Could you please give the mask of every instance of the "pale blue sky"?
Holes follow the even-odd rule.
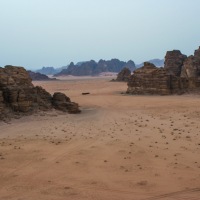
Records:
[[[200,0],[0,0],[0,67],[7,64],[20,65],[29,68],[36,69],[45,66],[53,66],[58,67],[66,65],[72,61],[76,62],[94,59],[94,60],[105,59],[118,58],[125,61],[131,59],[137,63],[154,58],[163,58],[167,50],[179,49],[184,53],[189,55],[200,46],[200,27],[199,23],[200,15]]]

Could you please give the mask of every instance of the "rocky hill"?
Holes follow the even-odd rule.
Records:
[[[119,72],[125,67],[129,68],[132,71],[136,69],[135,63],[132,61],[124,62],[117,59],[111,59],[113,60],[104,61],[106,60],[101,60],[98,62],[96,62],[93,60],[86,62],[81,62],[78,66],[76,63],[76,66],[73,62],[71,63],[70,64],[67,69],[64,69],[59,73],[54,76],[62,76],[66,75],[81,76],[91,76],[98,75],[103,72],[114,72],[118,73]]]
[[[12,118],[17,115],[26,115],[41,110],[49,110],[53,108],[69,112],[70,113],[78,113],[80,112],[78,104],[74,103],[64,94],[60,93],[56,93],[52,96],[45,90],[41,87],[34,87],[31,79],[27,71],[22,67],[8,66],[3,67],[5,68],[0,68],[0,119]]]
[[[117,78],[115,81],[122,82],[128,82],[131,75],[131,72],[129,68],[126,67],[124,68],[118,73]]]
[[[200,48],[195,51],[194,55],[188,56],[184,55],[178,50],[168,51],[165,57],[164,68],[157,68],[154,64],[147,62],[144,63],[144,66],[136,70],[130,78],[128,82],[128,86],[127,93],[134,94],[158,94],[163,95],[176,94],[180,94],[193,91],[200,90]]]
[[[29,70],[26,72],[28,72],[32,80],[35,81],[50,80],[56,80],[56,78],[50,78],[46,75],[42,74],[38,72],[34,72]]]

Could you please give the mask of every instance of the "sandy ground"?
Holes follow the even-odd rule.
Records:
[[[0,122],[0,200],[6,200],[83,200],[150,200],[157,199],[170,200],[174,199],[179,200],[200,200],[200,131],[199,127],[200,111],[200,97],[196,95],[170,96],[130,96],[120,93],[126,90],[126,83],[109,82],[105,77],[101,79],[91,79],[38,82],[34,82],[35,85],[40,85],[52,93],[57,91],[66,93],[72,100],[80,104],[83,113],[76,115],[63,114],[57,111],[41,113],[19,119],[14,119],[8,124]],[[90,95],[81,96],[81,92],[90,92]]]

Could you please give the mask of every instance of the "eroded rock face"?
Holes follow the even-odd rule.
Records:
[[[56,108],[53,103],[53,99],[51,95],[45,90],[41,87],[34,87],[31,81],[32,81],[27,71],[22,67],[9,66],[5,66],[5,68],[0,68],[0,119],[7,117],[11,117],[16,114],[24,115],[25,114],[29,114],[35,111],[40,110],[48,110],[54,107]],[[66,109],[63,109],[63,111],[68,111],[72,114],[71,110],[75,111],[72,113],[76,113],[75,110],[77,107],[77,112],[79,112],[78,106],[76,103],[76,108],[70,101],[70,99],[68,99],[69,104],[68,104]]]
[[[194,55],[189,56],[185,61],[181,72],[181,77],[192,78],[196,78],[200,77],[200,48],[196,50],[195,51]]]
[[[136,70],[135,71],[134,73],[130,78],[128,85],[127,93],[132,94],[152,94],[167,95],[177,93],[181,93],[186,89],[188,88],[188,82],[183,80],[181,78],[171,74],[169,71],[163,68],[158,68],[154,65],[148,62],[145,62],[143,67],[140,68]]]
[[[143,67],[140,68],[136,70],[135,71],[133,75],[131,75],[128,85],[127,93],[134,94],[169,94],[170,92],[168,86],[168,76],[165,75],[167,74],[166,70],[162,69],[158,69],[156,66],[151,63],[147,62],[145,62]],[[163,79],[161,82],[161,78]]]
[[[15,85],[31,86],[29,87],[33,86],[31,82],[33,82],[32,81],[29,75],[26,70],[22,67],[16,67],[9,65],[8,65],[3,68],[0,67],[0,87],[17,86]]]
[[[169,51],[166,53],[164,67],[167,71],[173,75],[178,76],[180,76],[184,61],[186,60],[187,56],[182,54],[179,50],[172,50],[174,51]]]
[[[164,68],[157,68],[153,65],[148,62],[144,63],[144,67],[137,69],[131,77],[128,83],[128,88],[127,93],[136,94],[162,94],[160,95],[169,94],[180,94],[186,92],[199,91],[200,87],[200,48],[195,51],[194,55],[187,57],[177,50],[172,51],[168,51],[165,58],[165,64]]]
[[[127,82],[128,82],[129,79],[131,75],[131,72],[129,68],[123,68],[122,70],[118,75],[116,81]]]

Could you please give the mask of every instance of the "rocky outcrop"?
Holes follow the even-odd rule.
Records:
[[[90,76],[99,75],[100,73],[107,72],[114,72],[118,73],[125,67],[129,68],[132,71],[136,69],[135,64],[133,61],[124,62],[117,59],[113,59],[108,61],[102,60],[101,59],[98,63],[93,60],[86,62],[81,62],[80,64],[76,65],[72,62],[68,67],[68,68],[63,70],[59,73],[54,76],[63,76],[67,75],[80,76]]]
[[[129,79],[131,75],[131,73],[130,69],[125,67],[125,69],[124,67],[120,73],[118,73],[116,81],[123,82],[128,82]]]
[[[181,77],[192,78],[196,78],[200,76],[200,60],[197,59],[193,56],[189,56],[187,60],[184,63],[181,73]]]
[[[136,94],[158,94],[162,95],[175,94],[180,94],[185,92],[189,92],[200,89],[200,48],[195,51],[194,55],[188,57],[182,54],[177,50],[172,51],[168,51],[165,57],[165,64],[164,68],[158,68],[154,65],[148,62],[144,63],[144,66],[136,70],[129,80],[128,85],[127,93]]]
[[[6,117],[12,117],[15,115],[23,115],[30,114],[36,111],[41,110],[49,110],[53,108],[58,108],[55,105],[55,99],[47,91],[40,87],[34,87],[31,79],[27,71],[22,67],[9,66],[5,66],[5,68],[0,68],[0,119],[4,119]],[[70,101],[69,97],[66,105],[66,100],[63,99],[63,111],[68,111],[72,114],[71,110],[75,110],[72,112],[74,113],[80,112],[78,105]]]
[[[65,94],[57,92],[58,93],[54,93],[52,101],[54,108],[58,109],[59,110],[75,114],[75,113],[79,113],[80,112],[79,107],[77,103],[71,102],[70,98],[65,95]]]
[[[189,86],[187,81],[184,79],[180,77],[178,77],[172,74],[167,70],[163,68],[158,68],[154,65],[148,62],[145,62],[143,67],[136,70],[135,71],[134,73],[130,78],[128,85],[127,93],[132,94],[151,94],[168,95],[178,93],[182,93],[186,90],[187,90]]]
[[[187,57],[187,56],[182,54],[179,50],[174,50],[172,51],[168,51],[166,54],[165,58],[164,67],[167,71],[173,75],[178,76],[180,76],[182,70],[183,64]]]
[[[128,85],[127,93],[134,94],[168,94],[170,93],[169,89],[170,87],[168,83],[168,76],[166,70],[162,69],[158,69],[156,66],[151,63],[147,62],[145,62],[143,67],[140,68],[134,71],[134,73],[130,78]]]
[[[185,61],[181,72],[181,77],[184,77],[189,79],[190,78],[196,78],[200,77],[200,46],[199,49],[195,51],[194,55],[189,56]]]
[[[38,72],[34,72],[29,70],[29,72],[28,70],[29,75],[33,81],[38,81],[47,80],[51,81],[49,80],[56,80],[56,78],[50,78],[46,75],[42,74]]]

